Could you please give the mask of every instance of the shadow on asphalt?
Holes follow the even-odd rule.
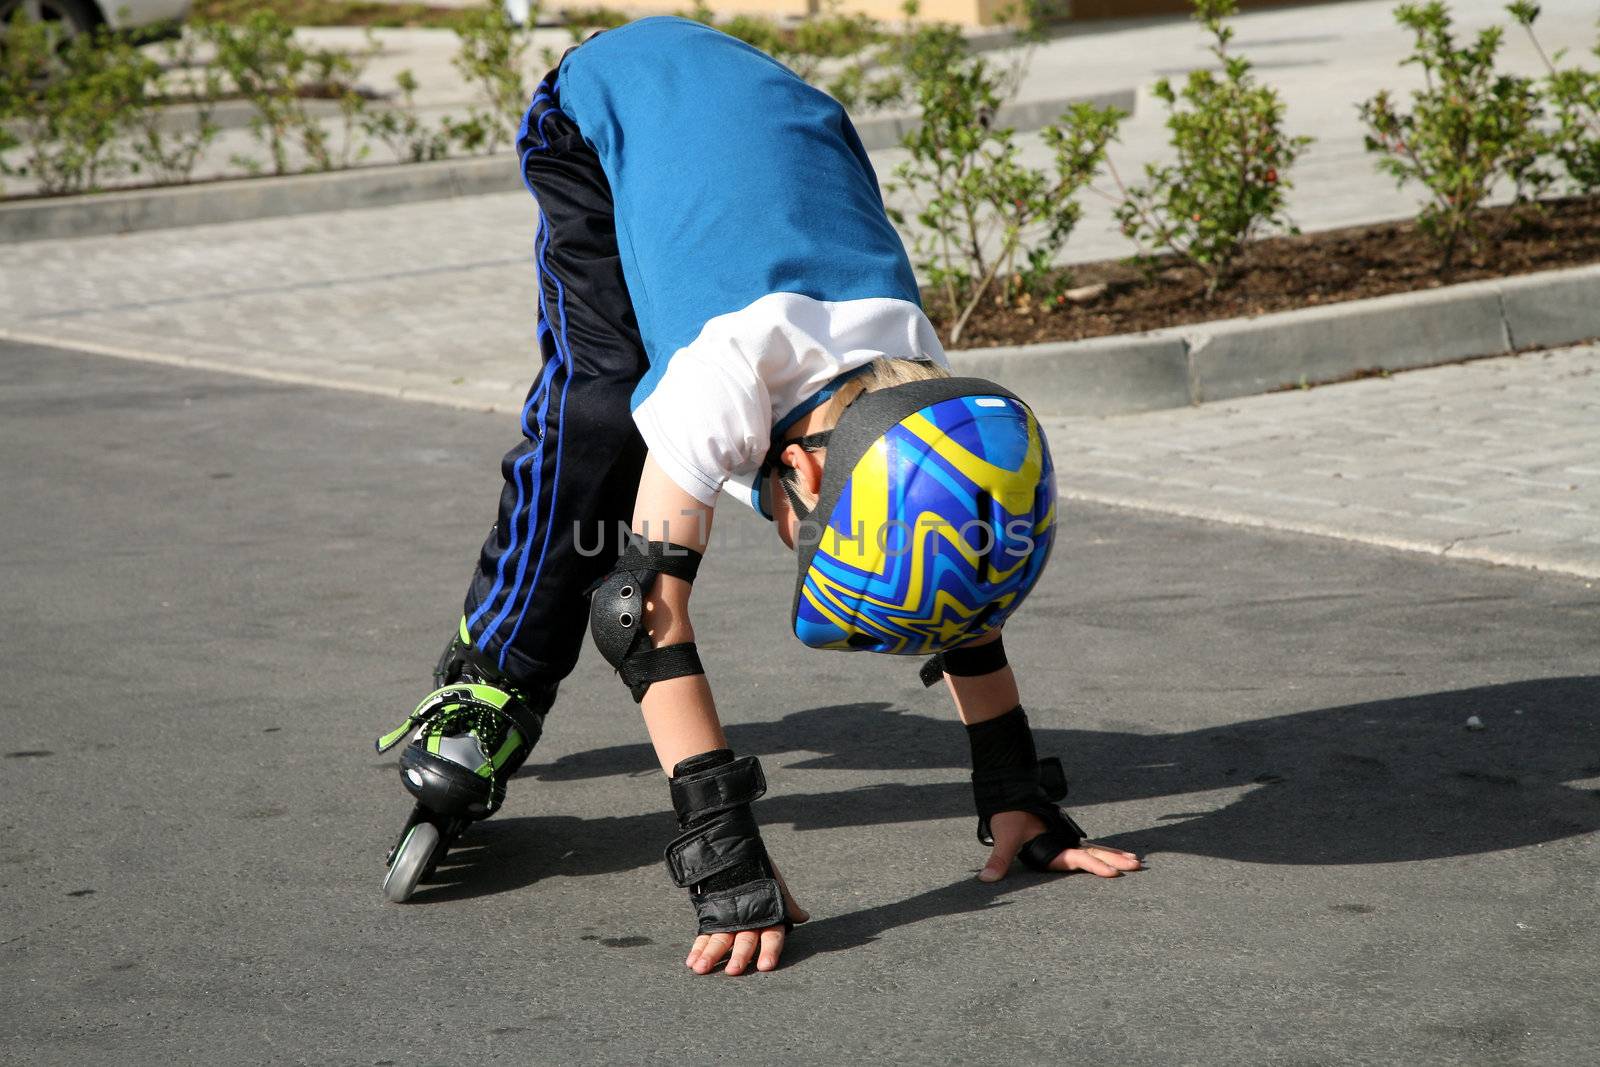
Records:
[[[1374,864],[1486,853],[1600,830],[1600,790],[1567,785],[1600,776],[1600,675],[1549,678],[1363,703],[1175,734],[1155,734],[1035,728],[1040,753],[1061,755],[1075,779],[1068,806],[1172,797],[1174,809],[1144,828],[1110,828],[1079,815],[1098,840],[1145,855],[1172,852],[1268,864]],[[818,754],[782,767],[783,789],[799,787],[805,769],[896,770],[950,768],[950,782],[911,785],[889,782],[858,789],[815,794],[777,791],[759,804],[760,821],[808,830],[879,825],[971,816],[964,738],[953,722],[868,703],[799,711],[777,722],[733,725],[726,731],[736,751],[769,757],[793,751]],[[491,820],[475,828],[434,885],[418,893],[417,903],[510,891],[552,874],[585,875],[655,865],[675,826],[666,812],[641,817],[582,819],[559,817]],[[967,879],[908,900],[809,923],[806,952],[825,952],[861,943],[892,927],[996,905],[998,896],[1034,883],[1036,876],[1015,874],[997,887]],[[655,771],[649,744],[592,750],[522,769],[518,776],[565,781]],[[1471,714],[1483,721],[1482,731],[1466,728]]]

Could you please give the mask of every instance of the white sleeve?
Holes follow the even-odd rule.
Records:
[[[724,353],[718,358],[704,349],[685,348],[674,355],[668,370],[632,414],[653,459],[679,487],[706,506],[713,506],[724,482],[736,473],[758,466],[766,452],[772,424],[771,402],[764,385],[746,362]]]
[[[649,395],[634,410],[634,419],[655,461],[677,485],[710,507],[727,481],[741,486],[740,499],[754,508],[753,479],[766,455],[775,424],[844,373],[892,352],[902,358],[923,358],[948,366],[934,329],[916,304],[894,298],[865,298],[830,303],[790,292],[764,296],[745,308],[710,319],[692,342],[674,352]]]

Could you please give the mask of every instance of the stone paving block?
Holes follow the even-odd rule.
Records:
[[[1263,316],[1249,320],[1234,320],[1186,329],[1199,400],[1204,401],[1243,396],[1304,381],[1317,382],[1340,378],[1374,366],[1409,367],[1507,350],[1497,294],[1488,286],[1458,286],[1447,292],[1408,294],[1363,303],[1368,306],[1359,312],[1339,304],[1315,311]],[[1380,390],[1388,383],[1381,381],[1352,383],[1366,393]],[[1290,370],[1265,377],[1257,368],[1266,365]],[[1285,363],[1284,348],[1294,353]]]
[[[372,206],[510,191],[522,187],[515,154],[439,161],[400,167],[374,166],[329,173],[304,174],[234,182],[203,183],[176,188],[105,193],[83,198],[45,199],[6,205],[0,211],[0,243],[72,238],[328,212]]]
[[[1121,458],[1115,473],[1086,475],[1070,483],[1071,490],[1112,503],[1233,523],[1295,530],[1465,558],[1581,574],[1600,574],[1600,463],[1572,462],[1592,453],[1597,423],[1588,405],[1600,395],[1600,347],[1581,347],[1414,372],[1378,384],[1400,388],[1358,389],[1355,384],[1232,400],[1225,404],[1102,420],[1066,420],[1080,445],[1113,440]],[[1543,412],[1541,420],[1526,420],[1529,405]]]

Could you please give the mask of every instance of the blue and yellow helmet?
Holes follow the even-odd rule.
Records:
[[[1054,541],[1057,488],[1047,442],[1035,415],[1010,391],[980,378],[945,378],[904,384],[865,394],[853,401],[826,437],[828,451],[818,503],[803,522],[796,540],[799,570],[793,608],[793,631],[807,646],[921,656],[944,651],[996,629],[1021,604],[1041,575]]]

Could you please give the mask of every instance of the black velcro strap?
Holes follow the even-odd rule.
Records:
[[[699,551],[669,542],[661,541],[643,541],[635,537],[630,537],[619,560],[619,568],[635,572],[649,571],[672,576],[693,584],[703,556]]]
[[[1050,802],[1059,802],[1067,796],[1069,788],[1062,763],[1058,757],[1047,757],[1038,761],[1040,790]]]
[[[956,677],[976,677],[996,672],[1008,665],[1003,639],[997,638],[980,645],[961,645],[940,654],[943,672]]]
[[[668,844],[665,854],[666,864],[675,884],[681,888],[688,888],[709,879],[716,874],[745,862],[761,862],[765,857],[758,828],[747,806],[740,806],[686,832]]]
[[[925,688],[937,684],[947,674],[956,677],[977,677],[993,673],[1008,665],[1002,637],[978,646],[959,646],[934,655],[923,664],[918,674]]]
[[[672,801],[681,825],[742,805],[752,803],[765,794],[767,786],[758,758],[747,756],[705,771],[669,778]]]
[[[1019,770],[1011,773],[992,773],[981,777],[975,772],[973,778],[973,787],[975,806],[979,814],[986,816],[1009,810],[1019,810],[1040,800],[1053,800],[1042,789],[1041,761],[1033,766],[1032,773]]]
[[[1059,757],[1050,757],[1037,761],[1035,775],[1020,774],[988,777],[981,781],[975,773],[973,782],[975,806],[979,816],[977,835],[979,841],[987,847],[994,844],[989,822],[993,815],[1006,811],[1025,811],[1036,815],[1049,823],[1057,816],[1076,826],[1057,805],[1068,794],[1068,784]]]
[[[1048,813],[1036,812],[1047,823],[1047,829],[1024,844],[1018,854],[1018,859],[1031,870],[1045,872],[1050,870],[1050,864],[1059,854],[1067,849],[1078,847],[1087,835],[1071,817],[1057,808],[1052,808]]]
[[[727,890],[702,894],[690,893],[690,900],[696,911],[699,933],[732,932],[760,929],[785,924],[786,915],[781,890],[775,878],[763,878]]]
[[[694,642],[686,642],[633,653],[618,665],[618,673],[631,692],[636,703],[640,702],[652,683],[679,677],[705,674]]]
[[[1040,793],[1040,767],[1026,713],[1020,705],[1003,715],[967,726],[972,762],[972,777],[975,803],[980,816],[987,816],[1003,810],[1017,810],[1030,803],[1044,799]]]
[[[503,706],[502,711],[513,723],[529,744],[536,743],[541,736],[544,716],[531,708],[521,699],[515,696]]]

